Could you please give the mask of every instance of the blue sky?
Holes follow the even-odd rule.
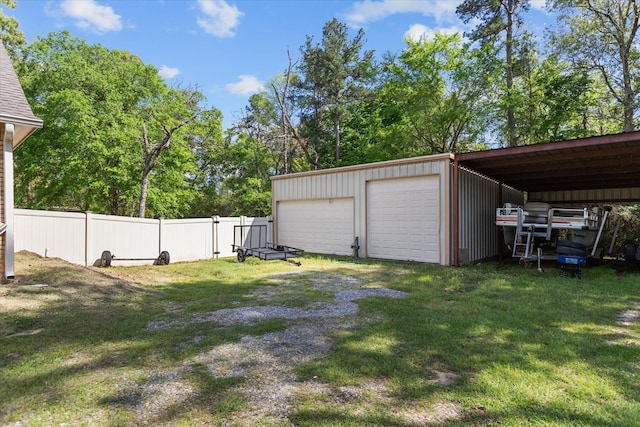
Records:
[[[466,27],[455,14],[456,6],[463,0],[364,0],[360,1],[334,0],[19,0],[15,10],[4,9],[5,14],[16,17],[29,42],[55,31],[69,30],[72,36],[113,49],[125,50],[139,56],[145,63],[155,65],[169,85],[198,86],[207,98],[209,104],[223,111],[225,129],[236,119],[247,104],[249,96],[262,88],[272,78],[288,66],[287,49],[295,61],[299,56],[299,50],[308,34],[320,43],[323,24],[334,18],[348,24],[354,35],[360,27],[365,31],[365,49],[375,51],[378,58],[387,51],[398,52],[403,49],[405,37],[417,37],[437,31],[453,32],[469,30],[473,23]],[[532,7],[526,18],[529,28],[540,34],[544,25],[553,21],[544,11],[544,0],[531,0]]]

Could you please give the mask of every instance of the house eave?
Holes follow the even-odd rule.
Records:
[[[14,124],[13,148],[16,148],[38,129],[43,128],[43,120],[34,117],[30,118],[18,117],[5,114],[0,114],[0,123]]]

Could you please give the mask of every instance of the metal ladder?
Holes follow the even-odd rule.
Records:
[[[512,256],[526,259],[530,259],[533,239],[535,237],[543,237],[548,238],[549,231],[551,227],[547,224],[527,224],[525,227],[524,220],[525,215],[523,211],[519,209],[518,214],[517,226],[515,232]]]

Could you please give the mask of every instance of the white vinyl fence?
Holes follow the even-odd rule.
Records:
[[[271,219],[267,217],[219,217],[171,220],[165,219],[146,219],[84,213],[57,212],[37,210],[14,209],[14,235],[16,252],[24,250],[36,253],[45,257],[57,257],[73,263],[86,266],[99,265],[103,251],[110,251],[114,258],[113,265],[128,265],[151,264],[164,250],[169,253],[171,262],[205,259],[234,256],[232,249],[234,242],[234,226],[245,225],[262,225],[266,227],[266,241],[271,242],[272,230]],[[241,246],[245,242],[235,242]]]

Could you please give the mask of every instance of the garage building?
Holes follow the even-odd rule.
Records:
[[[274,240],[278,244],[301,248],[309,252],[325,254],[353,255],[355,245],[359,257],[417,261],[451,266],[458,256],[462,264],[496,255],[498,243],[495,224],[495,207],[503,202],[522,203],[523,193],[501,185],[495,181],[463,168],[456,168],[452,153],[427,156],[272,177]],[[460,242],[458,254],[454,251],[453,238]],[[456,222],[462,226],[453,227]]]
[[[357,256],[364,257],[417,261],[444,265],[460,265],[499,255],[503,247],[501,234],[495,224],[495,211],[505,203],[522,204],[524,200],[548,202],[560,206],[640,203],[640,131],[549,143],[458,154],[443,154],[272,177],[274,243],[301,248],[309,252],[343,255],[353,255],[352,247],[357,238]]]

